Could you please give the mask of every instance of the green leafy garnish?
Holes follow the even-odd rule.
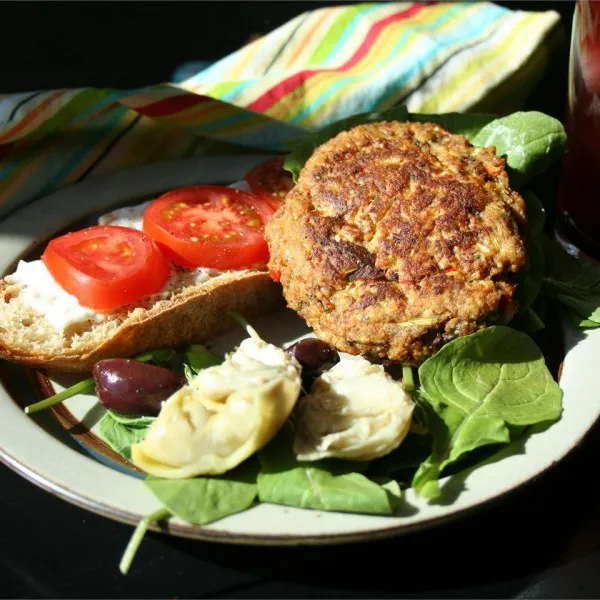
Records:
[[[398,485],[384,486],[357,472],[352,462],[339,461],[299,462],[295,458],[287,432],[284,430],[258,454],[261,465],[261,469],[258,477],[258,495],[261,502],[271,503],[303,508],[331,511],[392,515],[398,506],[400,490]]]
[[[410,473],[410,480],[422,462],[431,454],[432,446],[432,439],[429,434],[425,435],[409,433],[397,449],[386,455],[371,462],[366,472],[369,477],[383,475],[391,477],[404,479],[404,473]]]
[[[542,202],[538,196],[529,190],[528,190],[521,193],[526,204],[528,228],[530,237],[535,239],[542,233],[545,225],[545,210]]]
[[[409,392],[413,392],[415,389],[415,385],[413,372],[413,368],[408,365],[403,365],[402,370],[402,383],[404,388]]]
[[[542,287],[544,277],[545,265],[545,257],[543,249],[536,239],[532,243],[529,261],[529,267],[521,276],[515,294],[515,298],[518,303],[520,313],[529,308],[539,295]]]
[[[190,345],[185,352],[185,361],[183,365],[184,374],[188,383],[191,384],[195,376],[203,369],[222,364],[224,357],[211,352],[201,345]]]
[[[556,119],[537,111],[519,112],[491,121],[473,136],[469,137],[469,141],[474,145],[484,147],[495,146],[497,155],[505,157],[512,183],[519,184],[526,183],[562,158],[566,144],[566,134],[562,123]]]
[[[433,451],[414,476],[413,485],[417,492],[428,498],[438,498],[441,492],[438,481],[444,469],[478,448],[492,444],[505,444],[510,442],[510,426],[524,426],[557,420],[562,412],[562,392],[546,367],[543,355],[535,343],[526,335],[508,327],[496,326],[453,340],[420,366],[419,375],[421,385],[420,394],[429,406],[428,427],[433,437]]]
[[[146,516],[138,523],[121,559],[119,566],[120,571],[123,575],[127,574],[131,566],[133,560],[150,524],[164,520],[171,516],[170,512],[166,509],[162,508]]]
[[[333,123],[318,131],[301,136],[288,141],[290,152],[284,164],[284,168],[292,173],[295,182],[297,183],[299,174],[315,148],[341,132],[364,123],[382,121],[412,121],[437,123],[452,133],[465,135],[472,144],[483,147],[494,145],[498,156],[505,156],[511,180],[516,186],[527,182],[561,159],[565,149],[566,137],[564,128],[558,120],[539,112],[518,112],[508,116],[499,118],[489,114],[463,114],[459,113],[431,114],[409,113],[404,105],[384,111],[359,114]]]
[[[257,487],[256,482],[258,466],[258,461],[253,457],[225,475],[213,477],[201,477],[180,480],[149,477],[143,482],[164,506],[140,521],[131,537],[120,564],[120,569],[123,574],[127,573],[148,528],[151,523],[166,519],[174,515],[191,524],[204,525],[232,514],[242,512],[252,505],[257,495]]]
[[[542,287],[542,293],[547,297],[557,301],[567,309],[575,325],[582,328],[593,328],[600,327],[600,266],[596,263],[589,261],[581,264],[568,254],[558,243],[544,237],[542,240],[546,264],[546,275],[543,280]]]
[[[98,435],[115,451],[128,460],[131,460],[131,445],[140,442],[144,439],[149,428],[155,419],[155,417],[145,416],[132,416],[124,415],[111,411],[107,411],[98,424]]]
[[[221,364],[224,360],[223,356],[218,355],[211,352],[201,345],[191,345],[186,349],[185,354],[186,362],[195,373],[197,373],[203,369]]]
[[[204,525],[229,515],[241,512],[251,506],[257,495],[257,482],[258,462],[255,458],[251,458],[236,468],[223,475],[211,477],[199,477],[188,479],[164,479],[152,477],[147,478],[144,483],[171,513],[192,524]]]

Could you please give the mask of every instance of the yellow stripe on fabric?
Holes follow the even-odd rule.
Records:
[[[40,126],[40,121],[45,121],[62,108],[63,105],[71,99],[72,94],[65,90],[58,90],[41,97],[38,102],[31,106],[25,115],[24,115],[5,132],[0,135],[1,143],[9,143],[23,138]],[[63,102],[60,102],[62,97]]]
[[[252,59],[254,57],[260,54],[262,44],[258,43],[262,40],[256,40],[255,42],[250,44],[245,50],[244,56],[241,56],[238,65],[233,69],[231,73],[228,77],[228,79],[237,80],[241,78],[243,73],[245,69]]]
[[[319,40],[319,45],[307,61],[307,66],[315,65],[331,67],[331,52],[335,50],[340,40],[345,37],[345,44],[338,49],[335,57],[336,63],[340,63],[340,56],[347,55],[352,55],[351,48],[362,41],[361,30],[370,27],[374,16],[378,19],[383,12],[381,8],[377,8],[374,12],[364,15],[365,10],[370,4],[362,4],[349,7],[344,10],[336,10],[335,19],[324,37]],[[346,31],[355,21],[354,29],[349,36]],[[386,8],[391,12],[396,10],[396,5],[391,5]]]
[[[290,43],[291,50],[290,55],[285,57],[281,57],[280,61],[284,67],[292,69],[298,64],[298,67],[307,68],[309,56],[313,54],[316,48],[322,39],[322,35],[328,31],[331,23],[336,17],[337,9],[328,8],[317,11],[314,15],[312,19],[308,19],[301,28],[306,30],[302,38],[298,37],[294,42],[293,47]]]
[[[64,146],[64,140],[62,136],[58,136],[50,142],[43,145],[39,151],[30,155],[24,168],[18,166],[11,174],[4,178],[0,186],[0,201],[11,196],[26,182],[35,178],[36,173],[48,162],[56,158],[61,158],[65,153],[60,151]],[[105,140],[114,138],[138,116],[134,111],[127,111],[124,119],[117,128],[113,128],[107,136],[103,138],[90,149],[90,154],[86,155],[85,159],[78,164],[60,184],[74,182],[96,159],[107,146]],[[75,134],[89,126],[89,120],[86,120],[63,132],[66,136]]]
[[[191,144],[198,139],[192,134],[183,130],[170,127],[148,117],[142,117],[139,121],[110,151],[107,155],[93,170],[92,174],[109,173],[118,168],[128,168],[149,162],[183,156]]]
[[[363,58],[347,72],[320,73],[312,77],[309,91],[300,86],[299,95],[305,101],[303,105],[294,96],[288,100],[289,94],[266,113],[278,119],[290,119],[302,109],[319,98],[328,87],[337,80],[347,80],[347,83],[322,106],[320,118],[326,120],[326,115],[337,107],[337,98],[352,94],[352,88],[363,86],[371,79],[380,74],[381,70],[388,63],[406,61],[414,45],[420,42],[422,33],[418,31],[410,32],[413,28],[426,26],[447,12],[448,7],[434,5],[413,16],[408,23],[394,23],[395,27],[384,28]],[[447,22],[429,32],[429,35],[434,35],[446,28],[455,28],[463,21],[470,18],[470,13],[479,7],[473,6],[466,9]],[[410,34],[402,48],[402,52],[395,56],[390,52],[408,30]],[[315,116],[311,114],[297,124],[306,127]],[[439,61],[443,58],[438,55],[435,60]]]
[[[487,35],[487,29],[480,32],[479,35],[472,38],[467,42],[463,40],[457,42],[451,46],[447,46],[443,51],[438,52],[434,60],[427,63],[427,68],[422,71],[411,79],[406,81],[403,89],[398,90],[396,94],[390,98],[385,104],[378,108],[385,108],[393,105],[398,97],[404,95],[408,89],[414,89],[418,82],[414,79],[423,79],[427,77],[446,61],[448,57],[455,53],[467,44],[473,43],[474,41]],[[452,29],[460,27],[465,20],[470,17],[469,11],[475,11],[479,8],[475,4],[462,12],[457,14],[454,18],[447,21],[434,30],[427,33],[430,35],[440,35],[445,29]],[[364,85],[364,74],[360,80],[347,86],[344,90],[351,93],[352,88],[359,84]],[[498,28],[498,21],[489,24],[488,27]],[[418,41],[418,37],[410,41],[411,45]],[[440,107],[436,107],[437,112],[445,112]],[[424,108],[419,107],[418,109],[427,112]],[[410,110],[416,110],[414,106]],[[304,124],[304,120],[298,124]],[[460,77],[462,81],[462,71]],[[338,97],[342,94],[337,94]]]
[[[292,50],[285,51],[270,68],[269,74],[255,81],[249,86],[236,94],[236,104],[244,106],[249,105],[282,80],[299,72],[311,68],[308,64],[299,66],[295,68],[285,68],[281,66],[287,59],[288,53]],[[363,42],[367,32],[376,21],[380,20],[404,7],[409,7],[412,3],[405,3],[384,5],[377,11],[362,19],[354,34],[346,42],[336,55],[334,63],[324,65],[328,72],[340,67],[352,56]],[[228,82],[212,87],[203,88],[202,93],[216,98],[221,97],[224,91],[222,86],[229,85],[228,90],[233,86],[237,85],[237,82]],[[343,13],[347,12],[346,7],[334,9]],[[291,47],[296,45],[295,39]],[[319,68],[325,68],[322,63]]]
[[[497,112],[505,114],[519,110],[528,94],[538,83],[554,54],[565,49],[564,29],[557,27],[553,27],[535,52],[531,53],[524,64],[506,78],[500,81],[495,87],[491,87],[486,93],[470,110],[477,112]]]
[[[269,108],[266,114],[277,119],[286,120],[291,118],[311,102],[320,97],[325,87],[329,87],[336,79],[348,77],[355,71],[361,71],[369,62],[377,62],[369,57],[381,54],[380,49],[385,49],[389,37],[390,44],[395,41],[397,36],[402,35],[403,31],[399,32],[390,27],[386,27],[380,33],[361,60],[349,70],[342,72],[333,70],[319,72],[310,76],[310,90],[304,84],[297,87]],[[359,46],[365,41],[367,30],[360,40]],[[418,16],[422,18],[422,12],[412,18],[416,21]],[[345,56],[343,62],[347,62],[352,56]],[[369,30],[374,24],[370,23]],[[400,29],[406,29],[406,25]]]
[[[478,100],[481,95],[481,90],[486,89],[497,82],[508,73],[517,69],[519,65],[523,63],[530,51],[523,48],[520,36],[528,29],[528,35],[537,41],[538,35],[533,36],[529,27],[537,20],[536,15],[526,14],[519,23],[512,24],[507,36],[488,50],[478,55],[475,60],[469,62],[465,69],[451,81],[449,85],[444,85],[435,96],[438,101],[435,106],[437,110],[443,111],[462,110],[476,102],[467,99]],[[497,71],[492,82],[488,79]],[[424,110],[429,110],[430,100]]]

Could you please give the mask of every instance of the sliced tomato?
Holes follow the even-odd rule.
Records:
[[[273,209],[259,196],[228,187],[216,186],[191,186],[174,190],[163,195],[149,205],[144,214],[143,229],[161,246],[167,257],[177,264],[186,267],[207,267],[225,270],[245,268],[252,265],[265,263],[268,259],[268,249],[264,237],[264,226],[273,214]]]
[[[121,226],[94,226],[64,235],[50,241],[42,256],[42,260],[53,277],[62,288],[76,297],[81,305],[98,310],[108,310],[136,301],[146,296],[159,292],[167,281],[170,269],[168,261],[151,238],[141,231]]]
[[[280,156],[261,163],[252,169],[245,175],[245,179],[249,186],[252,192],[262,197],[276,210],[280,205],[289,191],[294,187],[293,179],[291,174],[282,167],[285,160],[286,156]]]

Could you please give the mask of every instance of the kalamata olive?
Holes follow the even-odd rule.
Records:
[[[314,378],[330,368],[340,360],[338,352],[325,342],[316,338],[307,338],[297,342],[286,349],[286,352],[298,360],[303,369],[303,373]]]
[[[144,363],[136,360],[115,358],[102,360],[93,367],[93,375],[96,385],[96,392],[100,401],[106,408],[127,414],[154,415],[159,413],[162,401],[166,399],[186,382],[184,378],[168,369]]]

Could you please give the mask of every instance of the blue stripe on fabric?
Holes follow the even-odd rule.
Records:
[[[385,5],[379,4],[375,4],[377,5],[369,6],[356,15],[348,25],[343,35],[328,56],[327,61],[331,61],[347,41],[356,28],[357,24],[363,16],[381,9]],[[258,80],[259,79],[255,78],[240,83],[233,89],[221,96],[221,99],[225,101],[230,101],[247,88],[255,85]],[[292,38],[302,23],[299,23],[298,28],[294,31],[292,35],[288,40]]]
[[[109,101],[112,102],[112,98],[117,99],[125,95],[127,95],[132,92],[113,92],[104,98],[102,101],[98,102],[90,107],[84,112],[77,115],[74,119],[67,122],[68,125],[72,125],[91,115]],[[0,168],[0,181],[13,170],[25,161],[29,159],[29,155],[23,155],[23,156],[6,164]]]
[[[208,131],[213,131],[220,128],[236,124],[249,119],[249,114],[240,113],[214,123],[210,123],[196,126],[194,130],[199,132]],[[307,132],[304,129],[296,125],[292,125],[286,122],[275,122],[271,123],[265,123],[261,124],[263,128],[273,127],[278,131],[282,131],[282,136],[300,135]],[[266,115],[261,115],[257,113],[259,117],[268,118]]]
[[[63,181],[70,171],[77,166],[90,151],[95,151],[99,141],[97,138],[95,141],[85,144],[79,151],[75,153],[61,169],[51,180],[47,182],[43,189],[39,192],[39,196],[44,196],[54,189]],[[114,108],[115,114],[108,121],[99,123],[102,128],[101,135],[96,137],[106,137],[107,133],[105,128],[114,128],[129,109],[123,106],[117,106]]]
[[[332,50],[327,58],[328,62],[332,60],[340,51],[347,42],[349,38],[355,31],[358,23],[365,15],[378,11],[387,6],[380,3],[373,5],[367,5],[366,8],[356,15],[348,25],[345,31],[338,41],[336,45]]]
[[[488,15],[475,14],[471,20],[472,26],[456,32],[459,36],[448,35],[443,43],[439,43],[423,56],[412,58],[412,65],[409,70],[401,74],[395,82],[399,85],[409,78],[421,67],[421,63],[432,59],[439,50],[453,43],[459,42],[469,38],[480,30],[486,27],[506,14],[507,10],[501,7],[489,7],[483,9]],[[360,80],[381,69],[383,62],[356,76],[347,77],[335,84],[323,95],[289,121],[296,124],[306,118],[341,88],[345,86],[350,81]],[[404,34],[389,54],[388,62],[394,59],[397,54],[410,36],[417,32],[427,31],[442,25],[466,7],[461,3],[429,25],[414,28]],[[356,110],[355,105],[349,105],[346,114],[353,114]],[[389,81],[391,74],[387,73],[387,77]]]
[[[117,101],[123,97],[131,95],[132,91],[112,91],[111,93],[105,96],[99,101],[89,107],[84,111],[76,116],[73,120],[69,121],[69,124],[77,124],[97,111],[109,104]]]

